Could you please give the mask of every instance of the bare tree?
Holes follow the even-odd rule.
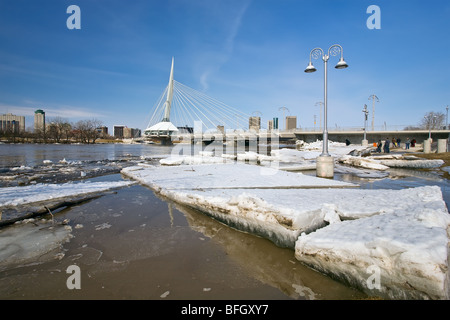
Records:
[[[34,129],[34,134],[33,132],[34,137],[34,141],[38,143],[42,143],[42,142],[46,143],[46,131],[42,129]]]
[[[101,121],[96,119],[91,119],[93,120],[88,120],[89,125],[88,138],[88,143],[95,143],[96,140],[100,138],[100,133],[98,129],[98,128],[102,126],[102,122]]]
[[[429,130],[430,129],[432,130],[441,129],[445,124],[446,117],[445,117],[444,113],[440,112],[428,112],[428,114],[427,112],[422,120],[421,119],[420,126],[421,128]]]
[[[64,121],[61,117],[56,117],[51,120],[50,120],[48,125],[47,128],[47,134],[48,138],[54,140],[52,141],[58,143],[61,141],[62,133],[61,126]]]
[[[96,140],[99,138],[100,134],[97,129],[99,127],[102,125],[101,121],[94,119],[90,120],[82,120],[78,121],[75,125],[75,130],[77,138],[78,141],[84,143],[95,143],[95,139]]]
[[[72,127],[73,127],[71,123],[67,122],[66,122],[61,125],[62,134],[62,138],[65,139],[65,143],[69,143],[70,140],[73,136]]]

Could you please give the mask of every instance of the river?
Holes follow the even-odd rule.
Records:
[[[72,228],[73,237],[59,248],[60,259],[39,258],[33,263],[0,269],[0,299],[180,299],[199,300],[220,299],[241,300],[250,299],[273,300],[301,299],[336,300],[366,299],[366,295],[300,264],[295,258],[292,250],[279,248],[269,241],[228,227],[198,212],[162,198],[146,187],[136,184],[62,210],[54,215],[58,221],[67,220]],[[12,145],[2,144],[0,148],[0,169],[24,166],[38,171],[45,159],[57,163],[63,159],[67,161],[81,161],[81,165],[99,161],[124,161],[131,164],[142,159],[157,159],[170,154],[171,147],[141,144],[51,145]],[[449,199],[448,181],[436,170],[394,170],[394,174],[385,179],[362,179],[349,174],[336,174],[335,179],[358,183],[363,188],[387,188],[398,189],[423,185],[440,185],[447,203]],[[75,264],[81,269],[81,289],[68,289],[66,268]],[[115,181],[124,179],[118,172],[88,177],[89,181]],[[381,199],[381,201],[396,201],[396,199]]]

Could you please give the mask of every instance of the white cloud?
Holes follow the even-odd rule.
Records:
[[[239,31],[244,16],[246,11],[250,4],[250,1],[246,1],[239,9],[237,13],[230,22],[227,26],[229,26],[225,39],[221,48],[220,52],[215,52],[211,54],[207,53],[213,61],[215,59],[212,64],[208,66],[206,70],[204,70],[200,77],[200,82],[205,92],[208,89],[209,85],[208,81],[209,77],[213,72],[218,70],[224,64],[228,61],[231,56],[233,52],[235,39]]]

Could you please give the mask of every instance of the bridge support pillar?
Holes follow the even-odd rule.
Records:
[[[428,140],[424,140],[423,145],[423,153],[431,153],[431,139],[426,139]]]
[[[438,139],[438,147],[437,151],[438,153],[442,153],[447,152],[447,139]]]
[[[316,175],[317,177],[328,178],[333,178],[334,176],[334,158],[330,156],[320,156],[316,158]]]

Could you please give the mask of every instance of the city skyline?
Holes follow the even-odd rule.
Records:
[[[328,126],[362,126],[364,122],[363,106],[367,103],[370,121],[372,116],[372,101],[368,98],[374,94],[380,99],[375,104],[375,126],[390,125],[417,125],[429,111],[445,113],[446,106],[450,104],[450,61],[438,57],[450,51],[449,30],[450,3],[444,0],[422,1],[406,1],[324,0],[312,2],[294,0],[224,1],[215,0],[169,1],[66,1],[46,0],[32,3],[20,1],[0,1],[0,114],[10,113],[26,116],[26,124],[32,124],[35,109],[45,109],[47,119],[62,117],[71,122],[93,118],[100,120],[106,127],[123,124],[131,128],[146,129],[154,105],[167,85],[171,58],[175,58],[174,79],[249,115],[260,111],[262,124],[275,117],[282,119],[283,115],[279,108],[285,106],[291,111],[283,116],[297,116],[298,127],[314,127],[314,116],[319,120],[320,112],[318,102],[323,101],[323,63],[319,60],[312,61],[319,72],[309,76],[303,72],[309,61],[309,52],[316,47],[326,48],[335,43],[342,45],[349,68],[336,73],[333,67],[339,59],[331,56],[328,71]],[[80,7],[80,29],[68,29],[66,22],[72,15],[66,11],[71,4]],[[367,24],[373,15],[366,10],[373,4],[380,8],[380,29],[370,29]]]

